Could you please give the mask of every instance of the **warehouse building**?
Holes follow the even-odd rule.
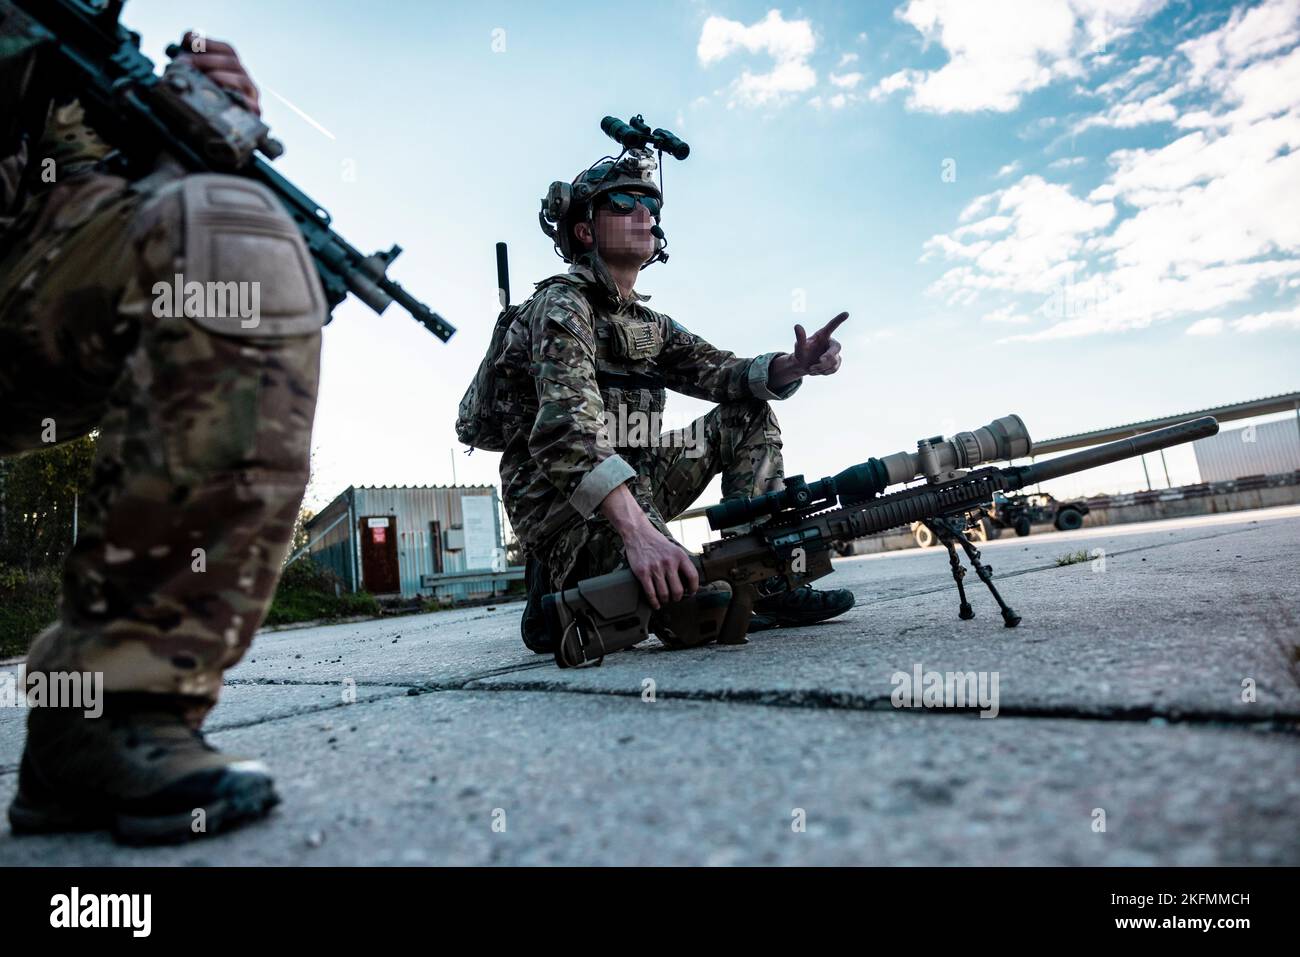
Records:
[[[1283,474],[1300,470],[1300,416],[1292,418],[1223,431],[1212,437],[1198,440],[1193,444],[1197,465],[1202,482],[1221,482],[1250,476]]]
[[[521,570],[507,570],[499,496],[494,485],[475,486],[391,487],[349,487],[307,523],[308,553],[315,562],[334,571],[350,591],[366,590],[378,596],[412,598],[422,595],[455,602],[485,598],[505,592],[510,580],[522,577]]]

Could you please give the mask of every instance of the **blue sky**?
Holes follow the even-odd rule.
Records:
[[[457,403],[485,348],[495,315],[494,241],[509,242],[514,298],[562,266],[535,223],[538,203],[551,179],[569,179],[613,146],[597,129],[601,116],[641,114],[692,143],[688,161],[666,160],[664,221],[672,260],[649,268],[638,288],[689,329],[741,355],[791,348],[795,321],[813,328],[845,309],[843,370],[779,406],[790,473],[823,474],[1015,411],[1042,438],[1296,389],[1300,335],[1300,0],[1217,4],[1151,0],[903,0],[887,3],[503,3],[130,0],[123,17],[155,58],[188,27],[234,43],[263,91],[264,115],[288,149],[276,166],[333,213],[338,231],[365,251],[398,242],[407,250],[390,273],[460,328],[445,346],[395,308],[381,318],[349,300],[327,327],[312,502],[319,505],[348,485],[449,483],[453,447],[459,482],[497,482],[495,454],[461,455],[452,428]],[[1140,487],[1142,469],[1134,463],[1062,485],[1067,494]],[[674,396],[666,424],[682,425],[706,406]],[[1188,452],[1168,456],[1175,483],[1197,480]]]

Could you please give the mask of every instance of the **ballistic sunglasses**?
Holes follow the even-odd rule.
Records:
[[[613,192],[604,195],[601,199],[600,205],[620,215],[630,214],[634,211],[637,203],[643,204],[653,218],[658,219],[661,209],[659,200],[649,195],[636,194],[621,192]]]

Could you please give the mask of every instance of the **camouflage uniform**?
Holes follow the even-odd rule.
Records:
[[[307,476],[325,300],[301,237],[270,191],[248,180],[210,174],[190,176],[164,166],[134,182],[111,174],[103,161],[111,151],[85,124],[81,108],[42,77],[39,46],[17,35],[0,36],[0,217],[0,456],[43,447],[52,425],[58,442],[99,429],[92,488],[82,501],[80,535],[65,568],[61,620],[37,638],[28,656],[29,671],[64,670],[103,672],[106,690],[194,696],[196,723],[216,699],[224,670],[240,660],[265,614],[288,546]],[[260,283],[262,319],[250,330],[238,316],[159,317],[154,287],[179,275],[186,281]]]
[[[749,360],[715,348],[668,317],[644,306],[647,296],[621,297],[599,258],[587,256],[566,274],[543,281],[510,330],[496,370],[510,398],[502,405],[514,431],[500,462],[504,502],[513,527],[528,552],[546,565],[554,589],[576,579],[613,570],[623,562],[623,541],[596,508],[613,489],[625,482],[652,523],[671,539],[667,524],[696,500],[714,476],[721,473],[725,499],[766,492],[783,478],[780,429],[767,400],[788,398],[799,386],[798,380],[775,392],[767,384],[772,353]],[[676,435],[642,437],[606,427],[635,411],[658,421],[665,405],[665,388],[721,404]],[[686,438],[703,440],[692,450]]]

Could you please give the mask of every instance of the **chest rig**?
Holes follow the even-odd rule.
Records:
[[[596,385],[611,423],[626,423],[630,415],[653,416],[657,424],[666,401],[665,380],[657,361],[665,345],[659,318],[634,302],[619,308],[596,287],[572,275],[558,275],[538,284],[537,292],[554,283],[565,283],[580,291],[591,313]],[[525,325],[515,320],[524,314],[524,304],[510,307],[497,324],[508,328],[502,346],[489,352],[500,357],[492,362],[494,372],[491,416],[494,426],[506,437],[530,428],[537,411],[533,380],[519,372],[528,368],[529,345]],[[616,434],[610,434],[616,447],[620,447]],[[579,337],[585,340],[589,337],[584,329]]]
[[[639,309],[633,307],[618,313],[610,313],[597,307],[594,311],[596,378],[607,413],[618,415],[620,410],[649,414],[662,412],[666,399],[663,376],[656,362],[664,344],[659,323]]]

